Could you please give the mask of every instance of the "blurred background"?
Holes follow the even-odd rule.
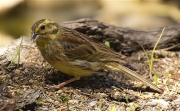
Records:
[[[61,22],[80,19],[83,18],[90,18],[94,19],[114,25],[118,26],[138,28],[141,29],[153,29],[161,27],[168,26],[176,24],[180,22],[180,0],[0,0],[0,47],[9,45],[14,39],[18,38],[22,35],[26,36],[31,37],[31,27],[36,21],[40,19],[47,18],[53,20],[57,22]]]

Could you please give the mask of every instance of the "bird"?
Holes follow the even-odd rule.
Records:
[[[63,26],[50,19],[41,19],[34,23],[31,28],[32,34],[32,40],[37,46],[40,51],[43,58],[53,67],[61,72],[75,77],[66,81],[65,81],[58,85],[58,87],[62,87],[67,84],[79,79],[84,76],[90,76],[97,72],[101,69],[107,70],[107,71],[123,73],[129,77],[136,80],[140,81],[159,93],[163,93],[163,90],[159,88],[135,72],[121,64],[120,55],[119,53],[114,51],[105,45],[91,40],[86,35],[72,29]]]

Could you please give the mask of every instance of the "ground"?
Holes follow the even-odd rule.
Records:
[[[74,111],[97,111],[95,110],[104,111],[136,111],[148,111],[152,110],[157,111],[165,110],[170,111],[180,111],[180,83],[179,85],[180,77],[180,51],[167,51],[157,50],[155,53],[155,57],[154,61],[152,74],[158,74],[158,87],[165,91],[161,94],[160,94],[152,90],[138,81],[136,81],[125,76],[121,73],[107,72],[103,70],[91,76],[87,77],[83,77],[79,80],[71,83],[62,88],[58,89],[50,88],[49,86],[60,83],[73,77],[62,73],[53,68],[47,63],[43,59],[36,46],[31,44],[29,45],[22,45],[21,50],[21,54],[25,56],[21,56],[20,64],[14,63],[10,64],[10,60],[6,60],[10,57],[11,61],[15,54],[8,57],[4,55],[11,54],[7,51],[14,49],[15,52],[17,52],[17,45],[11,46],[14,44],[11,44],[5,54],[1,55],[0,80],[0,111],[5,111],[20,110],[27,111],[25,110],[34,111],[65,111],[69,110]],[[143,51],[139,51],[131,54],[131,56],[124,56],[124,61],[127,61],[127,66],[149,80],[153,82],[154,80],[149,73],[148,61]],[[148,51],[148,55],[150,55],[152,51]]]

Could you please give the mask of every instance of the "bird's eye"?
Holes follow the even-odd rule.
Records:
[[[44,30],[45,28],[45,26],[43,24],[40,28],[42,29],[40,30]]]

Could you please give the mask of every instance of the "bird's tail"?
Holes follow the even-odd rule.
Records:
[[[126,75],[132,78],[142,82],[147,85],[151,87],[153,89],[159,92],[160,93],[164,92],[161,90],[163,89],[160,89],[156,86],[150,82],[149,82],[145,79],[140,76],[140,75],[124,66],[123,66],[118,63],[112,62],[108,62],[110,63],[105,64],[106,69],[110,71],[122,72]]]

